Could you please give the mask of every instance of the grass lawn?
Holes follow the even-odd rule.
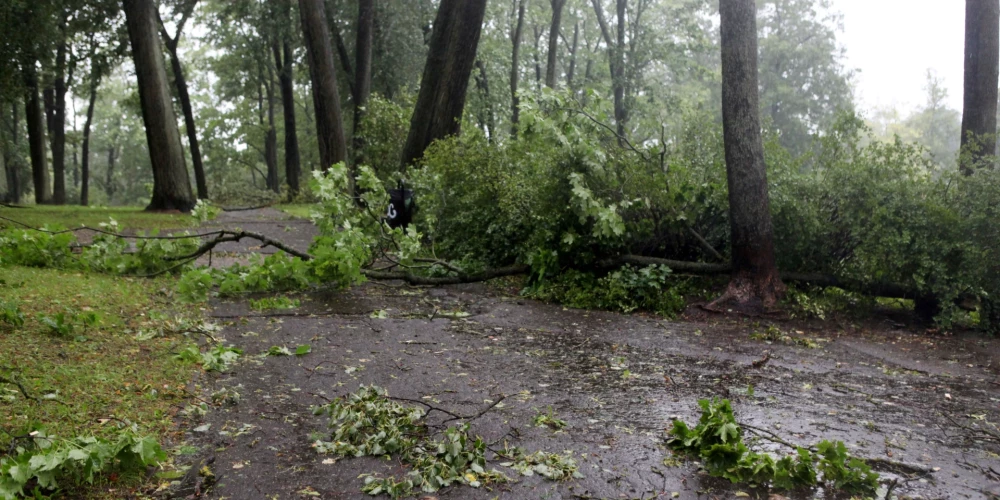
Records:
[[[317,208],[318,204],[279,204],[274,207],[295,217],[309,219],[313,210]]]
[[[172,278],[140,279],[48,269],[0,266],[0,310],[16,303],[24,317],[23,326],[17,327],[3,321],[0,311],[0,377],[20,382],[30,399],[24,395],[16,383],[0,383],[0,447],[6,451],[12,436],[39,429],[62,438],[91,435],[114,438],[119,426],[135,424],[141,435],[152,435],[165,444],[163,438],[174,428],[173,413],[184,404],[186,385],[192,378],[198,366],[173,359],[173,354],[189,341],[179,335],[167,335],[144,340],[138,340],[135,333],[171,324],[171,320],[156,311],[179,312],[168,293],[173,287]],[[105,483],[88,492],[75,492],[73,496],[104,497],[112,485]],[[97,323],[87,326],[83,320],[94,313]],[[119,487],[144,479],[134,478]]]
[[[113,218],[125,229],[141,228],[145,230],[183,228],[195,225],[195,219],[189,215],[179,214],[152,213],[143,211],[142,207],[85,207],[68,205],[63,206],[37,205],[26,208],[10,208],[0,207],[0,216],[19,221],[34,227],[40,227],[45,224],[56,225],[71,228],[83,225],[94,227]],[[12,225],[7,221],[0,219],[0,228]]]

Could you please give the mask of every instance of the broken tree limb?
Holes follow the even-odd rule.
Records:
[[[262,247],[271,246],[288,254],[299,258],[303,260],[310,260],[314,258],[307,253],[299,251],[281,242],[258,233],[243,231],[220,230],[216,233],[216,237],[210,240],[206,241],[193,252],[184,256],[171,257],[169,260],[193,260],[207,253],[216,247],[218,244],[226,242],[238,242],[246,238],[257,240],[262,243]]]
[[[495,269],[491,269],[476,273],[462,274],[457,276],[435,277],[426,277],[403,271],[385,271],[363,270],[364,276],[369,279],[386,280],[401,280],[413,285],[443,285],[481,282],[500,277],[524,274],[529,273],[530,267],[525,265],[514,265]]]

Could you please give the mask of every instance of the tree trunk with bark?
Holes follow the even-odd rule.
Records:
[[[265,138],[265,160],[267,168],[267,175],[266,182],[267,188],[276,193],[280,193],[280,184],[278,171],[277,150],[277,139],[274,116],[274,108],[275,100],[272,68],[268,64],[268,80],[265,84],[267,104],[267,130]]]
[[[374,19],[374,0],[359,0],[359,7],[357,27],[355,70],[353,133],[352,137],[354,152],[354,165],[361,165],[364,161],[364,152],[365,142],[361,127],[365,112],[365,107],[371,92],[371,74]]]
[[[475,65],[478,73],[475,77],[476,86],[485,104],[482,112],[478,118],[480,125],[487,134],[488,139],[491,144],[494,141],[496,133],[495,122],[495,115],[491,99],[488,76],[485,65],[481,59],[477,59]]]
[[[11,105],[11,126],[10,131],[12,147],[4,150],[5,158],[5,173],[8,189],[8,201],[20,204],[23,190],[23,186],[20,178],[18,157],[16,153],[19,142],[18,131],[20,126],[19,121],[18,106],[16,100],[12,100]]]
[[[998,77],[1000,73],[1000,0],[966,0],[964,80],[964,104],[961,128],[961,146],[964,153],[960,167],[964,175],[970,175],[985,162],[992,166],[992,158],[996,152]]]
[[[116,147],[112,145],[108,149],[108,155],[105,179],[105,192],[108,199],[108,203],[110,204],[116,191],[114,183],[114,172],[116,160]]]
[[[54,100],[53,104],[51,136],[51,144],[53,179],[53,186],[52,203],[58,205],[64,205],[66,201],[65,170],[65,159],[66,95],[68,90],[66,83],[67,48],[65,41],[59,41],[56,52],[56,72],[53,87]],[[60,31],[66,28],[62,25]]]
[[[46,149],[46,117],[43,111],[39,91],[37,74],[32,63],[31,67],[25,70],[27,94],[25,101],[25,118],[27,127],[32,173],[34,196],[36,204],[44,204],[50,202],[50,191]]]
[[[560,34],[560,28],[563,8],[567,0],[550,0],[552,12],[549,35],[545,84],[548,88],[556,88],[557,74],[558,39]]]
[[[157,28],[157,15],[156,6],[152,0],[124,0],[123,5],[137,79],[140,101],[154,178],[153,195],[147,210],[178,210],[182,212],[189,212],[195,206],[195,198],[186,168],[180,135],[175,116]]]
[[[161,20],[160,24],[160,30],[170,57],[171,69],[174,76],[174,82],[184,118],[185,130],[189,143],[189,147],[196,184],[198,199],[208,199],[209,195],[203,161],[197,134],[197,129],[187,83],[178,54],[179,41],[186,23],[193,11],[196,1],[192,1],[187,3],[180,19],[177,24],[176,34],[171,38]]]
[[[579,38],[580,25],[578,21],[574,26],[574,33],[570,50],[570,60],[567,72],[567,88],[573,89],[577,55]]]
[[[471,72],[474,65],[486,7],[486,0],[442,0],[437,12],[419,93],[402,157],[402,165],[404,169],[422,157],[426,148],[435,140],[460,133],[461,121]]]
[[[347,161],[347,148],[342,120],[339,94],[333,52],[330,41],[330,32],[327,24],[323,0],[299,0],[302,28],[312,84],[321,167],[325,172],[334,164]],[[350,190],[354,191],[352,174]]]
[[[600,0],[592,0],[592,2],[602,35],[608,47],[609,63],[612,80],[612,86],[614,98],[614,111],[619,144],[623,143],[626,130],[627,112],[625,102],[625,39],[626,21],[625,17],[627,4],[627,0],[616,0],[617,30],[614,39],[605,17],[602,5]]]
[[[518,4],[518,12],[516,25],[513,36],[512,62],[510,78],[512,116],[511,117],[512,126],[511,133],[516,138],[518,134],[518,126],[520,110],[518,91],[520,72],[520,50],[523,32],[526,6],[527,0],[520,0]]]
[[[755,0],[726,0],[720,3],[722,46],[722,104],[725,152],[729,195],[732,256],[732,273],[729,285],[724,295],[712,303],[711,307],[731,307],[745,311],[761,311],[773,305],[784,292],[785,287],[776,267],[769,201],[759,115],[758,59]]]
[[[97,65],[93,63],[91,73],[91,80],[89,99],[83,131],[82,146],[81,173],[80,196],[80,205],[85,206],[89,206],[90,164],[90,144],[91,128],[99,81]]]
[[[301,166],[296,124],[293,64],[293,56],[290,44],[287,40],[282,41],[280,50],[276,39],[272,45],[272,50],[276,66],[279,70],[278,76],[282,101],[284,128],[286,182],[289,188],[289,200],[299,194],[300,186],[300,176]]]

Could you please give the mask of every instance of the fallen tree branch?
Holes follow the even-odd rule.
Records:
[[[193,260],[210,251],[215,248],[218,244],[226,242],[238,242],[245,238],[253,239],[261,242],[263,247],[271,246],[303,260],[311,260],[314,258],[307,253],[302,252],[288,246],[281,242],[258,233],[243,231],[220,230],[217,237],[203,243],[200,247],[190,254],[183,256],[170,257],[168,260]]]
[[[40,399],[30,394],[19,377],[12,371],[7,370],[7,376],[0,375],[0,383],[4,383],[16,386],[25,399],[31,400],[35,402],[40,402]]]
[[[362,272],[366,278],[380,280],[401,280],[413,285],[445,285],[481,282],[500,277],[525,274],[531,270],[529,266],[517,264],[515,265],[468,274],[461,274],[457,276],[437,277],[428,277],[402,271],[385,271],[363,270]]]

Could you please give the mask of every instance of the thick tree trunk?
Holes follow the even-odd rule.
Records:
[[[46,149],[46,118],[43,112],[39,94],[37,74],[32,67],[26,71],[26,80],[27,94],[25,102],[25,113],[31,162],[34,196],[36,204],[44,204],[50,202],[50,191]]]
[[[287,40],[282,42],[280,52],[277,40],[273,43],[272,48],[276,66],[280,69],[278,75],[282,100],[284,125],[285,159],[286,182],[289,188],[289,199],[293,198],[300,192],[300,155],[297,134],[295,107],[293,63],[293,56],[290,44]]]
[[[475,62],[478,44],[486,8],[486,0],[442,0],[438,9],[418,97],[406,143],[403,150],[402,163],[404,169],[422,156],[426,148],[435,140],[460,133],[461,121],[470,75]]]
[[[340,100],[333,52],[330,41],[330,33],[326,21],[325,8],[322,0],[299,0],[302,27],[312,84],[321,167],[325,171],[335,164],[347,161],[347,149],[341,114]],[[354,186],[352,182],[350,188],[353,193]]]
[[[726,0],[720,3],[722,46],[722,103],[725,152],[729,195],[732,254],[732,277],[726,293],[714,302],[712,307],[724,307],[730,304],[735,308],[751,311],[759,311],[773,305],[786,289],[776,269],[771,219],[759,116],[757,27],[755,0]]]
[[[56,71],[53,89],[54,99],[52,116],[51,143],[53,178],[53,188],[52,203],[58,205],[66,204],[65,167],[65,153],[66,99],[67,89],[65,73],[66,69],[67,48],[65,42],[60,42],[56,51]]]
[[[550,0],[552,12],[549,35],[545,83],[548,88],[555,88],[557,79],[557,67],[558,41],[563,9],[567,0]]]
[[[123,5],[137,79],[140,101],[154,178],[153,195],[147,210],[176,210],[187,212],[193,208],[195,201],[185,164],[180,135],[172,105],[167,76],[157,28],[157,12],[153,0],[124,0]]]
[[[184,75],[182,66],[177,53],[177,44],[176,39],[171,42],[167,41],[167,46],[176,89],[184,118],[185,129],[188,140],[193,169],[196,182],[197,195],[199,199],[208,199],[209,195],[203,161],[197,136],[197,129],[187,83]]]
[[[527,0],[520,0],[518,7],[517,21],[513,37],[512,62],[510,78],[512,117],[511,115],[512,126],[511,133],[516,139],[518,132],[518,126],[520,110],[519,102],[518,89],[520,73],[520,50],[523,32],[526,6]]]
[[[85,122],[83,130],[82,147],[81,173],[80,196],[80,205],[85,206],[89,206],[90,162],[90,144],[91,128],[99,81],[96,75],[97,69],[96,64],[92,67],[90,92]]]
[[[364,137],[361,131],[361,123],[364,117],[365,109],[371,90],[371,75],[374,20],[374,0],[359,0],[359,7],[357,27],[354,97],[353,141],[354,155],[354,165],[361,165],[364,161],[364,150],[365,144]]]
[[[960,166],[963,173],[970,176],[984,161],[989,161],[995,155],[997,126],[998,78],[1000,72],[1000,0],[966,0],[964,82],[964,105],[961,129],[961,144],[964,155]]]

